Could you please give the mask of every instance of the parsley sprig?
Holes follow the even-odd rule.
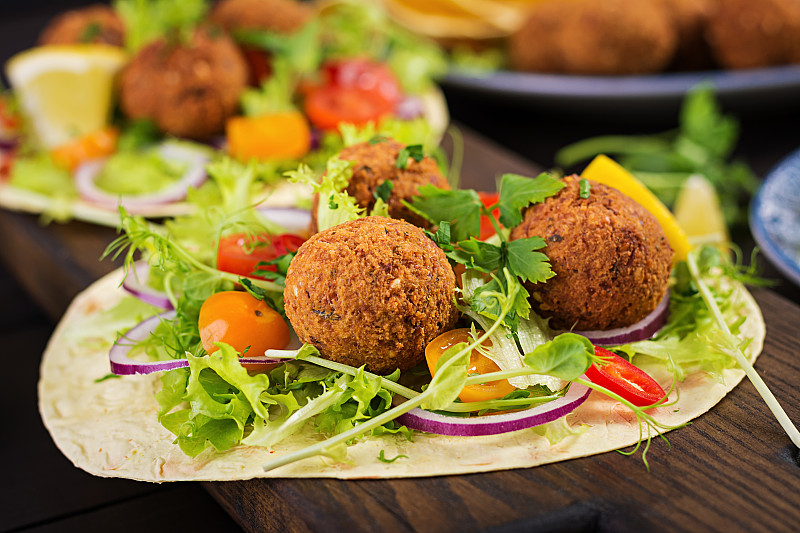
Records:
[[[443,190],[427,185],[420,188],[413,204],[407,204],[409,208],[438,226],[437,233],[429,233],[432,240],[443,249],[450,260],[486,274],[493,279],[476,291],[471,306],[474,311],[491,318],[500,317],[496,301],[481,298],[480,293],[500,292],[507,294],[516,293],[514,306],[504,319],[504,323],[512,332],[516,332],[520,317],[527,319],[530,313],[529,292],[523,287],[524,282],[541,283],[554,276],[546,255],[539,251],[546,246],[545,240],[538,236],[509,240],[507,233],[500,225],[510,228],[519,225],[523,218],[522,211],[532,204],[540,203],[559,192],[565,186],[560,180],[543,172],[536,179],[508,173],[501,177],[499,200],[495,205],[485,206],[475,190]],[[481,216],[489,217],[498,236],[493,242],[479,240]],[[499,208],[499,222],[490,214]],[[512,276],[499,275],[507,270]]]

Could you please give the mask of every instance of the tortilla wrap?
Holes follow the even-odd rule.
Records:
[[[293,477],[372,478],[418,477],[481,472],[528,467],[606,452],[635,444],[640,439],[639,426],[633,413],[619,403],[596,392],[566,418],[571,427],[585,429],[554,444],[530,429],[495,436],[475,437],[448,437],[416,432],[413,444],[401,436],[364,437],[348,449],[349,464],[333,464],[320,458],[306,459],[266,473],[261,466],[271,460],[324,439],[310,426],[271,449],[241,445],[223,453],[207,450],[192,460],[173,443],[174,436],[157,422],[158,406],[153,396],[160,386],[159,374],[129,376],[95,382],[109,373],[108,351],[114,338],[80,338],[81,327],[87,319],[116,305],[126,294],[120,287],[123,274],[119,269],[96,282],[75,299],[58,326],[43,355],[39,385],[40,413],[57,446],[78,467],[97,476],[126,478],[155,482],[187,480],[239,480],[257,477]],[[744,372],[738,369],[724,370],[724,385],[699,372],[677,385],[681,395],[678,404],[648,411],[660,422],[670,425],[684,424],[709,410],[742,380]],[[761,351],[765,335],[765,325],[760,310],[750,294],[741,285],[733,292],[747,318],[742,328],[742,336],[752,339],[746,354],[753,360]],[[667,389],[672,379],[664,368],[653,376]],[[387,464],[377,459],[381,451],[389,458],[402,454],[408,456]]]

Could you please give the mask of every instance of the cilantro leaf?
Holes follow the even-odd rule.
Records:
[[[525,356],[524,360],[527,365],[537,370],[538,373],[552,376],[569,381],[576,379],[583,375],[595,359],[595,352],[594,347],[590,341],[584,337],[573,333],[563,333],[552,340],[537,347]]]
[[[458,242],[458,246],[451,252],[446,254],[453,260],[465,265],[469,268],[473,268],[486,273],[490,273],[498,269],[504,261],[504,250],[499,246],[472,238],[472,239]]]
[[[566,185],[560,180],[543,172],[534,179],[514,174],[506,174],[502,175],[499,202],[500,215],[499,220],[502,225],[508,228],[513,228],[522,222],[521,210],[530,204],[543,202],[547,198],[556,194]]]
[[[408,159],[411,158],[415,160],[413,161],[420,162],[424,157],[423,146],[418,144],[416,145],[410,145],[405,147],[399,151],[396,161],[396,167],[400,169],[406,169],[408,164]]]
[[[546,245],[545,241],[540,236],[514,240],[507,243],[507,259],[510,270],[525,281],[529,281],[535,283],[543,282],[551,278],[555,275],[551,268],[546,255],[540,252],[534,251],[542,248]]]
[[[450,238],[450,223],[446,221],[441,221],[438,226],[437,232],[433,233],[427,230],[423,230],[426,235],[440,248],[447,253],[452,251],[453,249]]]
[[[451,240],[456,241],[467,240],[471,237],[480,235],[480,217],[482,204],[476,192],[472,190],[450,190],[440,189],[432,185],[424,185],[419,188],[412,204],[405,203],[411,210],[435,224],[443,220],[450,221],[451,225]]]
[[[373,197],[377,200],[381,200],[384,202],[388,202],[388,200],[394,187],[394,183],[390,180],[386,180],[376,187],[376,188],[373,192]]]
[[[586,179],[581,179],[579,182],[579,193],[580,197],[584,199],[588,199],[590,195],[591,186],[590,182]]]

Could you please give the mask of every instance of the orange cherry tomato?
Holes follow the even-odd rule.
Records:
[[[243,234],[235,234],[221,239],[218,249],[217,260],[217,269],[246,277],[252,277],[257,269],[275,271],[275,267],[270,265],[258,267],[258,263],[272,260],[288,253],[295,252],[305,242],[304,238],[293,234],[248,236]]]
[[[254,357],[263,355],[267,349],[284,349],[290,341],[290,330],[283,317],[264,302],[255,298],[248,293],[239,291],[224,291],[214,294],[205,301],[201,307],[198,324],[202,346],[209,354],[214,352],[219,348],[213,343],[220,342],[228,344],[245,356]]]
[[[89,134],[85,135],[66,144],[51,150],[51,157],[55,163],[71,171],[75,170],[79,165],[89,160],[111,155],[115,151],[118,135],[118,129],[109,126]]]
[[[311,145],[311,132],[306,118],[298,111],[283,112],[252,117],[246,116],[235,116],[228,119],[226,123],[226,134],[229,146],[229,153],[234,157],[240,160],[245,161],[255,158],[265,160],[300,158],[307,153]]]
[[[480,221],[480,231],[479,240],[485,240],[496,234],[493,224],[489,217],[485,215],[482,215]],[[499,194],[496,192],[478,192],[478,195],[483,204],[487,208],[497,204],[499,199]],[[494,219],[497,220],[499,216],[499,208],[493,209],[491,214]]]
[[[472,339],[469,328],[450,330],[438,336],[426,346],[425,353],[426,360],[431,374],[435,374],[436,365],[443,352],[455,345],[464,342],[471,343]],[[516,389],[507,380],[499,380],[480,384],[465,386],[458,396],[463,402],[475,402],[502,398]],[[493,361],[474,349],[470,355],[470,361],[467,371],[468,375],[483,374],[500,371],[500,367]],[[491,342],[485,341],[484,346],[491,346]]]

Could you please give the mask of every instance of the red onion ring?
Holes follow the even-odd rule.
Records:
[[[610,346],[629,343],[649,339],[659,331],[667,322],[669,306],[670,291],[667,290],[662,300],[651,313],[637,323],[627,327],[608,330],[573,331],[573,333],[584,336],[594,344]]]
[[[146,261],[141,260],[134,263],[128,272],[123,282],[122,287],[128,292],[140,300],[151,305],[164,309],[170,310],[174,308],[166,294],[150,287],[146,284],[148,273],[148,265]]]
[[[299,234],[304,235],[308,230],[311,223],[311,215],[310,211],[294,207],[261,206],[257,208],[262,215],[270,221],[283,227],[289,233]]]
[[[587,386],[573,383],[565,396],[542,405],[516,412],[488,416],[464,418],[443,415],[416,408],[398,417],[398,422],[412,429],[436,434],[452,436],[479,436],[500,434],[529,428],[553,421],[564,416],[574,410],[587,399],[591,391]]]
[[[405,120],[409,120],[418,118],[424,116],[425,112],[425,107],[421,99],[418,97],[412,95],[406,97],[397,104],[395,111],[395,115],[399,118]]]
[[[139,342],[149,337],[162,320],[170,320],[176,315],[176,311],[170,310],[142,321],[119,338],[109,351],[109,360],[112,373],[118,375],[148,374],[156,372],[166,371],[190,366],[187,359],[176,359],[164,361],[137,361],[129,358],[128,354],[133,346]],[[278,364],[286,361],[282,359],[274,359],[262,356],[260,357],[243,357],[239,358],[240,363],[247,364]]]
[[[136,215],[136,209],[178,201],[185,198],[189,187],[196,188],[207,179],[205,165],[208,159],[203,153],[195,149],[170,143],[164,143],[158,149],[162,158],[188,163],[189,167],[181,178],[167,187],[154,193],[138,195],[117,195],[106,192],[97,187],[96,180],[106,162],[106,158],[89,161],[79,166],[74,173],[75,184],[82,198],[87,201],[114,210],[120,205]]]

